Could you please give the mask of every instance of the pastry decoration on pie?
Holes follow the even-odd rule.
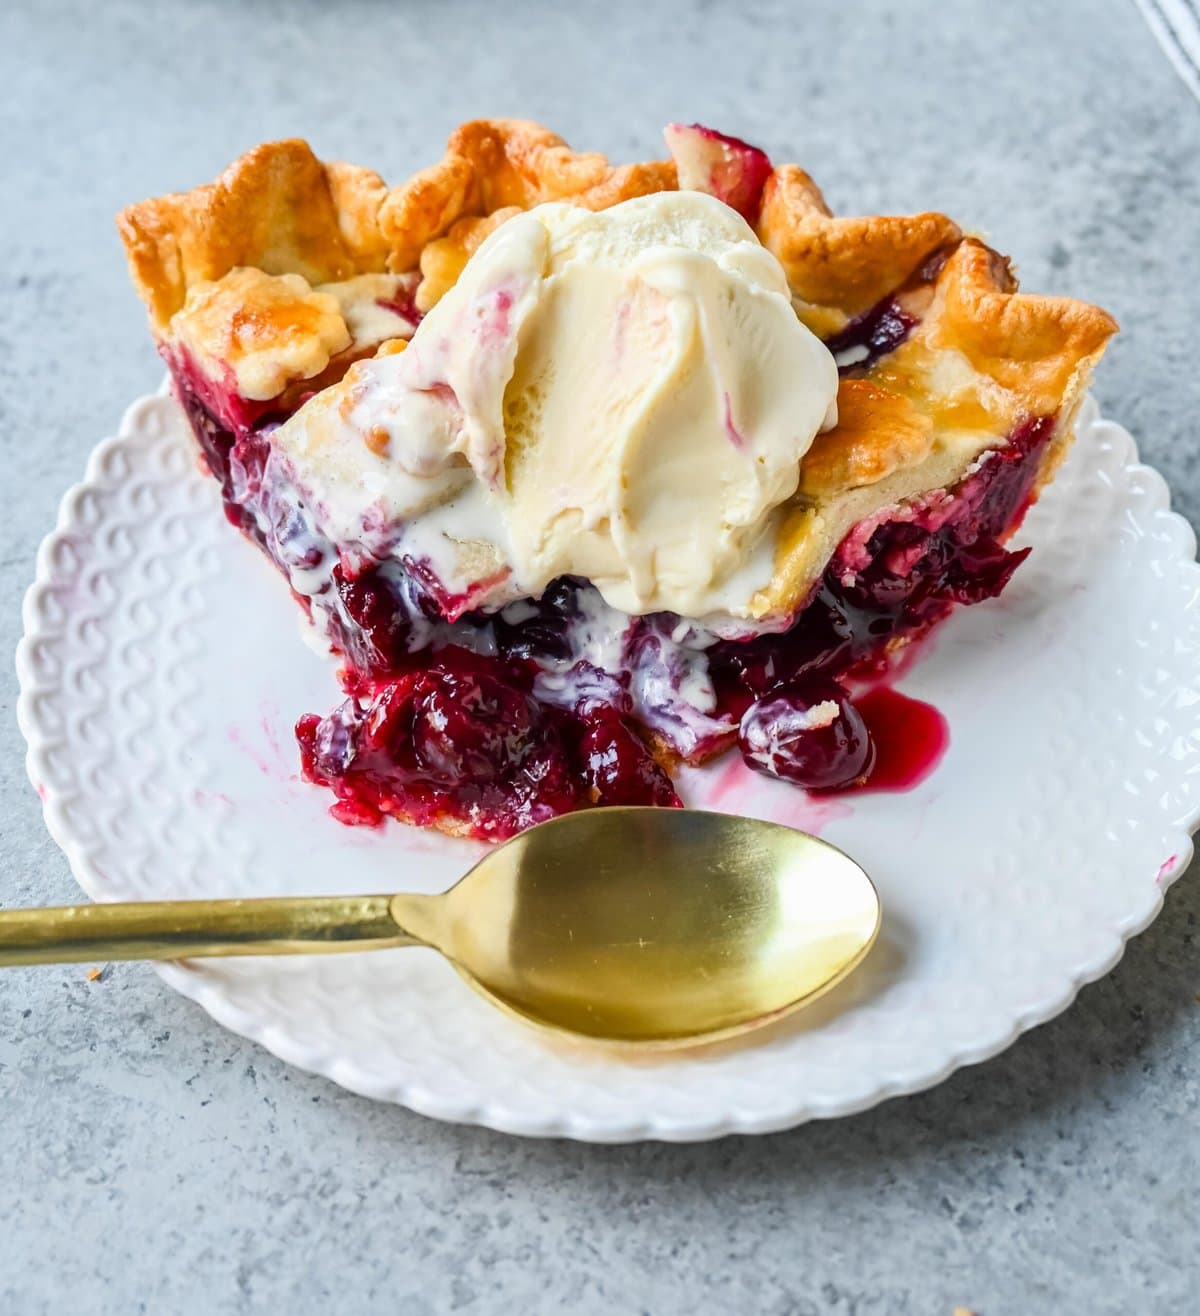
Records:
[[[263,145],[240,157],[214,184],[132,205],[118,219],[136,288],[229,518],[277,564],[309,619],[340,659],[344,702],[329,716],[304,716],[296,727],[305,776],[332,789],[343,821],[377,822],[386,817],[493,840],[565,811],[605,804],[678,805],[672,772],[738,746],[749,766],[815,790],[846,789],[869,778],[874,751],[853,703],[854,684],[952,609],[999,595],[1028,551],[1004,546],[1066,453],[1089,376],[1117,325],[1103,310],[1076,300],[1020,293],[1008,261],[943,215],[835,217],[807,172],[705,127],[670,125],[667,161],[615,166],[524,120],[477,120],[456,130],[441,161],[396,187],[358,166],[322,163],[301,140]]]

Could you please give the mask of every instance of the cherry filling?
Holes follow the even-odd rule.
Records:
[[[1013,434],[1007,447],[989,454],[976,473],[964,480],[949,503],[939,499],[909,519],[891,519],[871,530],[864,545],[852,532],[834,557],[811,601],[787,633],[760,636],[741,644],[719,643],[708,652],[709,665],[721,709],[740,717],[739,746],[750,767],[817,789],[837,789],[868,775],[875,756],[870,733],[833,679],[884,662],[889,649],[924,632],[958,603],[974,603],[999,595],[1030,550],[1007,551],[999,541],[1017,527],[1030,500],[1040,454],[1054,432],[1052,416],[1028,419]],[[809,726],[811,708],[822,699],[838,706],[838,716],[822,726]],[[767,734],[775,721],[781,729]]]
[[[1007,551],[998,541],[1016,528],[1028,504],[1038,465],[1036,459],[1053,433],[1053,417],[1027,420],[1013,435],[1007,447],[989,454],[980,469],[961,484],[948,506],[935,502],[909,519],[891,519],[872,529],[865,543],[855,543],[853,530],[827,569],[811,600],[788,632],[762,635],[742,643],[720,642],[708,651],[709,666],[721,706],[741,717],[751,702],[778,686],[813,676],[835,677],[879,659],[899,641],[917,636],[946,614],[954,603],[970,604],[999,595],[1030,549]]]
[[[532,697],[530,671],[448,645],[427,667],[376,685],[367,697],[351,698],[324,720],[307,714],[296,727],[305,779],[328,786],[338,797],[335,814],[346,822],[377,823],[388,814],[419,825],[437,824],[481,839],[500,840],[547,818],[590,805],[633,804],[680,806],[669,778],[627,721],[609,704],[566,711]]]
[[[264,547],[246,491],[240,488],[236,473],[239,467],[252,473],[254,486],[260,483],[269,447],[269,434],[279,420],[271,417],[269,404],[252,404],[241,398],[232,389],[223,394],[195,368],[185,353],[177,352],[167,356],[178,398],[188,418],[208,468],[220,485],[227,519]]]
[[[585,729],[577,742],[580,768],[590,801],[597,805],[649,805],[680,807],[681,803],[666,772],[648,751],[645,744],[624,719],[610,707],[600,705],[584,716],[576,716]]]
[[[845,689],[832,680],[818,678],[779,686],[747,708],[739,726],[738,743],[745,762],[758,771],[784,779],[811,790],[841,790],[868,778],[875,761],[876,748],[860,713],[850,701]]]
[[[917,318],[906,312],[895,297],[888,297],[848,325],[842,331],[825,341],[825,345],[834,357],[843,373],[868,367],[879,358],[893,351],[902,344],[917,323]]]
[[[860,374],[880,359],[899,348],[921,320],[914,307],[932,295],[932,289],[949,255],[950,248],[942,248],[929,255],[901,287],[852,320],[838,333],[824,340],[826,347],[835,358],[841,374]]]
[[[869,777],[877,756],[870,730],[848,695],[844,679],[884,662],[888,650],[927,629],[956,605],[998,596],[1028,551],[1002,547],[1029,504],[1040,455],[1053,434],[1053,417],[1030,418],[955,488],[852,528],[790,629],[745,640],[720,640],[670,615],[630,618],[608,612],[587,581],[560,577],[542,595],[489,615],[472,611],[469,597],[447,597],[424,563],[392,560],[369,565],[344,559],[316,529],[296,493],[270,469],[271,433],[281,417],[270,405],[221,402],[182,358],[170,361],[180,396],[212,473],[221,485],[227,515],[277,563],[313,620],[346,661],[341,676],[349,698],[328,717],[305,716],[297,725],[304,776],[336,794],[335,814],[345,822],[376,823],[388,815],[485,839],[501,839],[551,816],[594,805],[681,803],[649,741],[670,758],[698,762],[736,741],[749,766],[813,790],[842,789]],[[859,345],[871,355],[890,351],[912,326],[899,304],[889,299],[847,330],[840,350]]]
[[[450,815],[473,835],[497,840],[552,814],[593,804],[679,804],[670,780],[637,731],[637,723],[659,732],[680,757],[700,760],[735,739],[749,766],[813,790],[840,790],[869,779],[877,756],[871,732],[838,678],[878,663],[895,643],[922,633],[954,605],[999,595],[1029,550],[1007,552],[998,540],[1014,528],[1028,504],[1038,456],[1053,432],[1052,417],[1024,423],[954,494],[871,529],[864,543],[849,536],[791,629],[745,641],[716,640],[702,649],[714,703],[702,716],[713,732],[690,743],[670,734],[675,713],[645,707],[646,693],[690,680],[658,655],[678,619],[637,618],[623,639],[618,673],[573,658],[577,632],[586,625],[586,582],[563,577],[539,599],[514,606],[494,618],[466,617],[454,625],[454,638],[481,644],[485,653],[468,655],[456,643],[412,649],[415,615],[380,569],[337,587],[360,639],[343,650],[380,674],[366,699],[350,700],[322,723],[310,717],[298,725],[307,778],[333,788],[346,821],[375,821],[388,812],[419,823]],[[385,670],[417,664],[416,675],[387,678]],[[446,675],[465,666],[476,686]],[[647,652],[654,664],[650,681],[643,680]],[[388,712],[397,703],[407,711],[398,720]]]

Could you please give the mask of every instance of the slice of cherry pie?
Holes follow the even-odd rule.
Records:
[[[817,790],[869,780],[875,750],[846,683],[962,604],[997,596],[1027,553],[1003,546],[1064,455],[1089,374],[1116,326],[1104,311],[1077,301],[1019,294],[1007,261],[942,215],[835,218],[806,173],[707,128],[670,126],[670,161],[614,167],[526,121],[469,122],[452,134],[444,160],[395,189],[364,168],[319,162],[302,141],[264,145],[243,156],[213,185],[131,206],[118,220],[137,288],[229,518],[275,561],[313,625],[341,657],[345,701],[328,717],[304,716],[296,727],[305,776],[332,789],[343,821],[378,822],[383,816],[495,840],[555,814],[598,804],[679,804],[670,773],[736,746],[751,767]]]

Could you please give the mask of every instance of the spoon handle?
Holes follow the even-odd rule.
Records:
[[[351,897],[317,897],[114,903],[0,911],[0,967],[100,960],[163,960],[187,957],[321,953],[417,944],[396,922],[391,912],[392,897],[385,894]]]

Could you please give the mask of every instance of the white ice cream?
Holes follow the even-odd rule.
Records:
[[[508,220],[479,247],[455,285],[421,323],[406,351],[357,364],[342,384],[318,395],[278,431],[277,443],[320,528],[340,546],[358,545],[367,557],[399,555],[426,560],[448,589],[480,608],[538,594],[559,574],[590,578],[610,605],[628,613],[668,610],[689,617],[747,617],[751,597],[771,580],[777,508],[796,491],[799,463],[819,429],[834,421],[838,373],[830,352],[795,317],[782,268],[736,212],[701,192],[665,192],[596,213],[564,204],[546,204]]]

